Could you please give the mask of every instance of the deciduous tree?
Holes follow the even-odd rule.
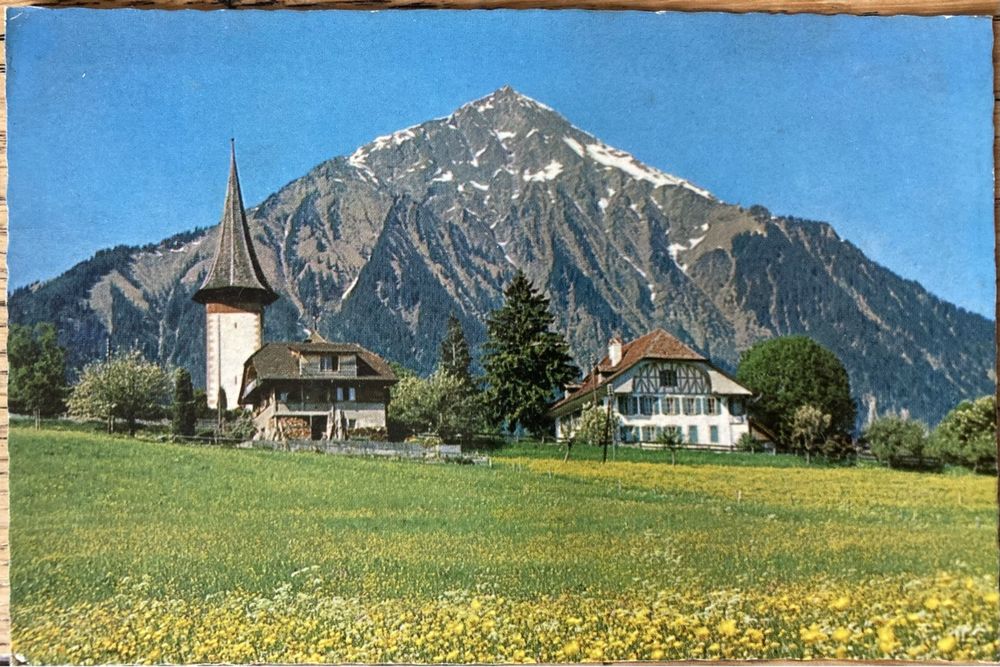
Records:
[[[829,432],[831,421],[831,416],[813,405],[807,404],[798,407],[793,414],[791,422],[791,440],[795,449],[804,453],[806,458],[806,463],[810,462],[811,454],[819,449],[825,439],[825,435]]]
[[[869,446],[873,455],[880,461],[890,466],[898,465],[902,459],[915,458],[919,464],[926,454],[927,436],[927,428],[923,423],[896,416],[886,416],[877,419],[866,428],[863,435]]]
[[[10,327],[8,344],[9,378],[9,406],[11,411],[17,413],[28,413],[34,415],[37,427],[40,417],[60,414],[64,409],[68,390],[65,378],[65,350],[58,345],[55,327],[49,323],[41,323],[33,327],[14,325]]]
[[[847,440],[854,429],[856,410],[846,369],[836,355],[811,339],[803,336],[789,336],[757,343],[742,355],[737,374],[738,381],[756,394],[750,408],[754,418],[777,435],[780,443],[786,446],[792,445],[792,420],[797,409],[804,405],[811,405],[822,413],[830,416],[830,424],[821,436],[824,440],[837,436],[843,440]]]
[[[469,393],[460,379],[440,370],[425,379],[414,376],[403,377],[393,388],[389,407],[391,419],[402,426],[410,434],[433,433],[445,441],[468,438],[482,427],[482,410],[480,396]]]
[[[933,432],[930,443],[930,449],[937,455],[949,462],[965,466],[977,472],[981,469],[992,465],[996,460],[996,404],[994,396],[985,396],[973,401],[963,401],[948,413]]]
[[[81,417],[108,420],[109,431],[113,431],[115,418],[125,420],[129,434],[134,436],[138,419],[157,417],[168,402],[170,388],[167,373],[159,366],[144,359],[139,352],[133,351],[104,361],[92,363],[84,368],[78,382],[73,388],[68,403],[70,414]]]

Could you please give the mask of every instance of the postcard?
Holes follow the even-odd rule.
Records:
[[[10,8],[6,10],[9,153],[11,613],[14,658],[31,664],[184,663],[556,663],[776,659],[997,661],[998,632],[991,20],[987,17],[900,17],[569,11],[213,12]]]

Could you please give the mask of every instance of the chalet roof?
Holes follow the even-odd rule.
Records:
[[[334,379],[342,380],[347,379],[343,376],[319,375],[305,375],[300,371],[299,354],[341,353],[355,353],[358,359],[358,377],[348,378],[352,380],[396,382],[397,378],[388,363],[378,355],[356,344],[331,342],[320,343],[300,342],[274,342],[265,344],[244,363],[247,368],[252,368],[258,381],[273,380]]]
[[[192,298],[199,303],[234,300],[259,302],[267,306],[279,297],[268,284],[255,253],[243,203],[237,169],[234,144],[231,155],[229,179],[222,217],[218,227],[218,244],[212,265],[202,285]]]
[[[659,328],[632,341],[623,344],[621,361],[616,365],[612,365],[609,357],[605,356],[597,365],[597,373],[589,373],[580,385],[576,387],[565,397],[552,406],[552,410],[557,410],[586,396],[595,390],[604,386],[643,360],[671,360],[708,362],[708,360],[663,329]],[[724,394],[741,394],[750,395],[750,392],[716,368],[710,367],[709,373],[712,384],[713,391]]]

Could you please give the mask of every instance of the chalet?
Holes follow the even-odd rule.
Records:
[[[551,408],[550,415],[555,419],[557,437],[564,440],[571,435],[583,410],[596,403],[612,410],[622,421],[616,437],[620,443],[654,442],[666,430],[673,430],[686,444],[733,448],[742,435],[751,432],[746,411],[751,392],[699,354],[662,329],[658,329],[627,343],[616,337],[609,342],[608,353],[582,383],[567,388],[566,395]]]
[[[217,229],[217,247],[210,269],[192,298],[206,307],[206,378],[208,405],[212,408],[250,407],[259,437],[271,439],[341,439],[352,436],[385,438],[388,389],[397,379],[386,362],[375,354],[355,344],[330,342],[313,333],[305,342],[277,342],[262,344],[264,308],[279,298],[270,287],[256,255],[242,199],[234,146],[231,150],[229,178],[222,218]]]
[[[258,433],[265,439],[344,439],[351,436],[386,438],[386,413],[391,385],[396,382],[396,375],[381,357],[355,344],[328,342],[314,332],[302,343],[267,343],[245,362],[240,403],[250,407]]]

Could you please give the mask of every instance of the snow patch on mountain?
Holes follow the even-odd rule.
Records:
[[[644,180],[651,183],[656,187],[671,186],[677,186],[684,187],[706,198],[712,198],[711,194],[707,191],[692,185],[687,181],[665,173],[641,163],[630,154],[599,142],[586,145],[587,155],[599,163],[609,168],[616,168],[638,180]]]
[[[563,171],[563,165],[557,161],[553,160],[541,170],[533,173],[526,171],[523,175],[524,181],[547,181],[552,180]]]
[[[581,157],[585,157],[585,150],[582,144],[577,141],[571,137],[565,136],[564,135],[563,140],[575,153]]]

